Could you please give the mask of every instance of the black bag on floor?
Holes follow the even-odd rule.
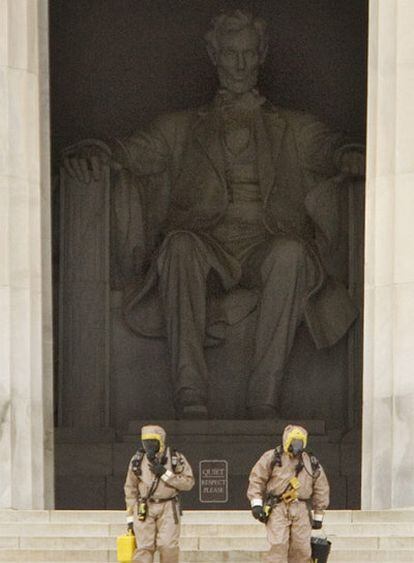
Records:
[[[312,559],[312,563],[327,563],[331,548],[331,542],[327,538],[321,537],[311,537]]]

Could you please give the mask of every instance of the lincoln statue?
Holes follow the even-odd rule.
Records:
[[[244,11],[238,10],[215,17],[205,38],[209,57],[217,70],[219,86],[209,105],[160,116],[146,128],[127,138],[107,141],[85,141],[65,151],[64,165],[68,174],[87,185],[91,178],[97,178],[106,164],[116,173],[123,170],[153,186],[154,199],[159,191],[168,195],[168,211],[160,228],[160,237],[143,276],[132,277],[125,290],[123,307],[125,323],[138,335],[153,336],[147,304],[155,295],[161,308],[163,320],[162,332],[167,339],[176,407],[180,418],[208,418],[209,375],[205,357],[206,342],[214,336],[211,326],[218,319],[225,324],[228,312],[219,297],[227,297],[236,287],[254,291],[258,296],[254,347],[246,406],[249,418],[273,418],[278,416],[278,401],[286,364],[300,323],[305,322],[316,346],[320,348],[331,346],[345,335],[355,318],[356,312],[345,287],[329,274],[329,262],[336,225],[335,203],[339,191],[346,188],[345,178],[364,174],[364,152],[341,132],[333,131],[312,115],[275,106],[256,89],[260,69],[266,57],[268,42],[265,22]],[[236,315],[243,316],[242,310],[236,307]]]

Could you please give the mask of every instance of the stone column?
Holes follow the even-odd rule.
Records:
[[[0,508],[37,509],[53,507],[53,443],[51,265],[49,139],[47,0],[0,0],[0,348]]]
[[[414,0],[371,0],[370,7],[368,129],[368,164],[366,218],[365,317],[364,350],[363,441],[362,506],[366,509],[377,509],[414,506],[414,209]]]

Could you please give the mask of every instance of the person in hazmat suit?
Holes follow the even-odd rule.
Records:
[[[143,563],[153,563],[155,551],[158,550],[161,563],[179,563],[180,511],[179,492],[192,490],[195,482],[191,466],[182,453],[166,446],[166,431],[159,426],[149,425],[143,427],[141,433],[142,446],[131,459],[128,470],[124,488],[127,513],[128,530],[136,535],[137,548],[134,553],[133,560]]]
[[[325,472],[317,459],[305,450],[308,438],[307,430],[299,426],[290,425],[285,428],[283,435],[283,445],[264,453],[254,466],[250,474],[247,494],[254,518],[266,524],[267,536],[270,547],[264,561],[275,563],[309,563],[311,559],[311,539],[312,529],[321,529],[324,513],[329,504],[329,485]]]

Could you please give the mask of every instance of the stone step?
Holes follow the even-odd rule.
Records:
[[[125,512],[117,510],[57,510],[53,511],[41,510],[4,510],[0,511],[0,523],[27,522],[36,523],[89,523],[120,524],[125,521]],[[403,510],[369,511],[346,510],[328,511],[325,517],[325,523],[397,523],[401,522],[414,523],[414,509],[407,509]],[[182,524],[231,524],[245,525],[255,524],[252,519],[250,511],[214,510],[206,511],[184,511]]]
[[[125,524],[85,523],[65,523],[61,522],[41,523],[9,523],[1,522],[0,527],[0,537],[100,537],[112,537],[123,534],[125,530]],[[414,523],[408,522],[386,523],[361,523],[347,524],[337,523],[325,524],[324,529],[327,534],[332,536],[367,537],[373,536],[392,537],[409,537],[414,536]],[[263,525],[252,522],[248,524],[182,524],[182,537],[265,537],[265,529]]]
[[[18,548],[22,549],[81,550],[112,550],[116,544],[116,536],[98,537],[89,537],[81,536],[77,537],[53,536],[22,537],[0,537],[0,549]],[[267,549],[267,542],[265,537],[210,537],[181,537],[180,546],[183,551],[199,550],[204,551],[223,551],[236,550],[263,551]],[[372,536],[366,537],[344,536],[330,536],[334,550],[389,550],[393,549],[400,550],[414,550],[414,536],[400,537],[392,537]]]
[[[62,561],[81,562],[87,561],[100,562],[116,561],[116,553],[105,550],[85,550],[81,552],[78,550],[68,550],[22,549],[0,549],[0,561],[5,562],[9,562],[22,561],[30,563],[37,561],[41,561],[58,562]]]
[[[361,563],[367,561],[395,563],[406,562],[408,561],[412,563],[414,560],[412,552],[404,550],[396,551],[379,551],[376,553],[369,550],[362,550],[349,552],[345,550],[332,553],[329,558],[329,563],[338,561],[345,562]],[[261,561],[263,554],[259,552],[222,552],[207,551],[203,552],[196,552],[188,553],[181,560],[194,563],[206,563],[210,561],[236,561],[240,562],[257,561]]]
[[[116,536],[125,533],[124,511],[26,511],[0,510],[0,561],[56,561],[107,561],[116,561]],[[329,561],[344,563],[351,560],[355,563],[368,561],[397,563],[405,561],[414,562],[414,509],[389,511],[332,511],[327,513],[325,527],[334,547]],[[249,511],[186,511],[183,516],[181,547],[182,551],[181,562],[205,563],[216,561],[235,561],[240,562],[259,561],[263,552],[267,550],[264,526],[253,520]]]
[[[125,532],[125,525],[113,525],[101,523],[100,524],[88,523],[71,523],[70,525],[63,523],[39,523],[35,522],[27,525],[19,523],[0,523],[0,537],[5,536],[22,536],[26,537],[47,536],[88,537],[102,537],[119,534]],[[117,529],[111,534],[111,527]]]
[[[345,550],[332,553],[329,558],[329,563],[341,561],[342,563],[347,562],[360,563],[368,561],[395,563],[406,562],[408,561],[412,563],[414,560],[412,552],[404,550],[396,551],[378,551],[377,553],[367,550],[362,550],[350,552]],[[240,562],[257,561],[261,561],[263,556],[262,552],[221,552],[207,551],[205,552],[189,552],[180,560],[195,563],[206,563],[210,561],[236,561]]]
[[[27,562],[44,561],[58,562],[62,561],[81,562],[88,561],[101,562],[116,561],[116,552],[107,550],[73,550],[17,549],[0,549],[0,561],[5,562],[23,561]],[[329,559],[330,562],[350,562],[359,563],[368,561],[396,563],[409,561],[413,562],[413,553],[408,550],[357,550],[351,551],[341,550],[332,553]],[[211,551],[191,551],[183,552],[180,558],[181,562],[204,563],[212,561],[220,562],[229,561],[238,561],[239,563],[251,561],[261,561],[263,553],[259,551]]]
[[[371,536],[414,536],[414,523],[382,523],[378,524],[370,523],[342,524],[325,524],[324,531],[328,534],[334,536],[364,537]],[[231,525],[224,524],[218,525],[198,525],[182,525],[182,536],[197,536],[234,537],[238,536],[265,537],[265,527],[262,525]],[[111,531],[120,530],[122,534],[122,528],[112,525]]]
[[[404,522],[396,523],[385,523],[360,523],[350,524],[332,523],[324,525],[324,532],[337,536],[374,536],[379,535],[400,536],[410,536],[414,535],[414,523],[408,523]],[[252,524],[184,524],[182,527],[182,536],[217,536],[221,537],[230,536],[249,536],[258,537],[265,536],[265,527],[261,524],[250,523]],[[122,532],[122,526],[116,525],[111,525],[111,530],[117,533]]]

